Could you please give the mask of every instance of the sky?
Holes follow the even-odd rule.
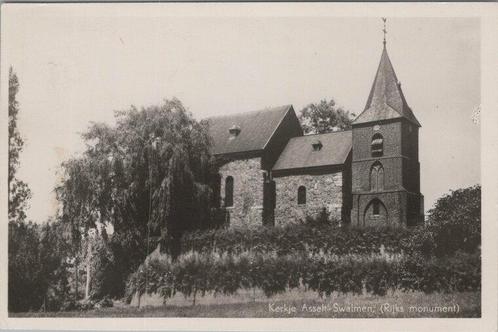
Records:
[[[84,146],[80,134],[85,131],[91,121],[113,123],[114,111],[128,109],[130,105],[143,106],[158,104],[165,98],[178,97],[196,118],[261,109],[266,107],[292,104],[296,112],[309,103],[332,98],[341,106],[357,114],[362,112],[379,62],[382,49],[382,22],[380,18],[358,18],[279,16],[207,16],[169,17],[166,12],[151,12],[147,15],[119,15],[115,10],[99,11],[90,15],[77,6],[56,10],[48,5],[26,10],[21,7],[9,11],[2,18],[2,68],[12,65],[20,80],[18,99],[20,103],[19,128],[26,141],[18,176],[29,184],[33,194],[27,214],[33,221],[42,222],[55,213],[57,206],[53,190],[59,178],[60,163],[81,152]],[[420,138],[421,191],[425,198],[425,209],[429,211],[437,198],[451,190],[480,183],[480,126],[472,121],[472,115],[480,104],[480,20],[475,18],[387,18],[387,46],[390,57],[408,103],[421,124]]]

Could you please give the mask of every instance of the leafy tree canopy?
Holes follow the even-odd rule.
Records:
[[[83,135],[87,147],[82,156],[69,160],[62,165],[64,178],[56,190],[58,198],[62,204],[61,219],[72,226],[75,248],[89,228],[95,227],[97,223],[112,224],[114,229],[111,240],[114,244],[119,266],[134,269],[146,255],[148,232],[160,234],[163,240],[178,237],[184,230],[202,227],[208,223],[212,198],[211,183],[215,169],[210,153],[210,140],[206,126],[195,120],[178,99],[166,100],[160,105],[139,109],[135,107],[116,113],[116,125],[112,126],[94,122]]]
[[[317,103],[311,103],[302,109],[299,114],[300,121],[305,134],[319,134],[331,132],[339,130],[346,130],[351,128],[352,121],[355,116],[355,114],[338,107],[333,99],[328,100],[324,99]]]
[[[436,201],[434,208],[429,211],[429,220],[431,224],[457,223],[468,224],[476,228],[476,231],[480,232],[481,218],[481,185],[476,185],[471,187],[450,191],[450,193],[443,196]]]
[[[457,250],[462,250],[471,252],[480,246],[481,242],[481,185],[476,185],[471,187],[452,191],[437,200],[433,209],[429,210],[429,228],[432,232],[435,241],[440,244],[439,251],[450,254]]]
[[[425,225],[418,228],[411,239],[413,248],[417,248],[427,256],[437,255],[438,256],[452,255],[457,251],[464,251],[469,253],[473,253],[480,248],[481,240],[481,185],[476,185],[471,187],[455,190],[439,198],[432,209],[428,213],[428,220]]]

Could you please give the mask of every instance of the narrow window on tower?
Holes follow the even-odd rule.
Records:
[[[300,186],[298,189],[298,204],[306,204],[306,188],[304,186]]]
[[[380,205],[378,200],[374,200],[373,203],[373,214],[374,216],[378,216],[380,213],[380,208],[379,204]]]
[[[383,137],[380,133],[376,133],[372,138],[371,145],[371,153],[372,157],[379,157],[383,156]]]
[[[382,165],[380,165],[377,174],[377,190],[381,190],[380,191],[384,189],[384,171]]]
[[[384,189],[384,172],[382,164],[378,161],[376,161],[372,166],[370,172],[370,190],[373,191],[380,191]]]
[[[233,206],[233,196],[234,184],[234,180],[232,176],[228,176],[225,181],[225,207],[229,207]]]

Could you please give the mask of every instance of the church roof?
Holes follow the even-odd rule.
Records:
[[[209,131],[213,141],[213,149],[212,153],[216,155],[263,150],[270,139],[285,116],[290,111],[294,112],[291,104],[283,106],[236,114],[211,117],[206,119],[209,125]]]
[[[315,167],[334,165],[340,165],[344,164],[352,147],[352,131],[342,131],[323,134],[309,135],[291,138],[284,149],[273,168],[274,171],[279,170],[296,169],[300,168]],[[315,148],[319,141],[319,149]]]
[[[393,67],[388,55],[386,47],[384,46],[377,72],[364,110],[354,121],[353,124],[358,124],[381,120],[385,120],[399,118],[405,118],[419,127],[420,124],[407,104]]]

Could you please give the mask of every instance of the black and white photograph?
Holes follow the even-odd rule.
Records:
[[[2,296],[6,320],[35,322],[46,317],[54,329],[65,318],[137,318],[145,327],[149,318],[282,318],[373,319],[428,318],[482,319],[494,306],[487,306],[483,296],[496,296],[496,282],[484,276],[483,256],[496,254],[496,220],[481,220],[484,152],[483,82],[484,62],[483,18],[479,15],[398,15],[390,8],[368,14],[360,4],[338,13],[331,4],[314,3],[308,12],[297,10],[300,4],[113,4],[4,4],[1,9],[2,115],[5,150],[1,150],[5,171],[1,184],[5,199],[2,230]],[[495,240],[486,254],[482,226]],[[496,256],[487,256],[495,279]],[[190,331],[207,327],[190,325]],[[496,16],[496,5],[487,9]]]

